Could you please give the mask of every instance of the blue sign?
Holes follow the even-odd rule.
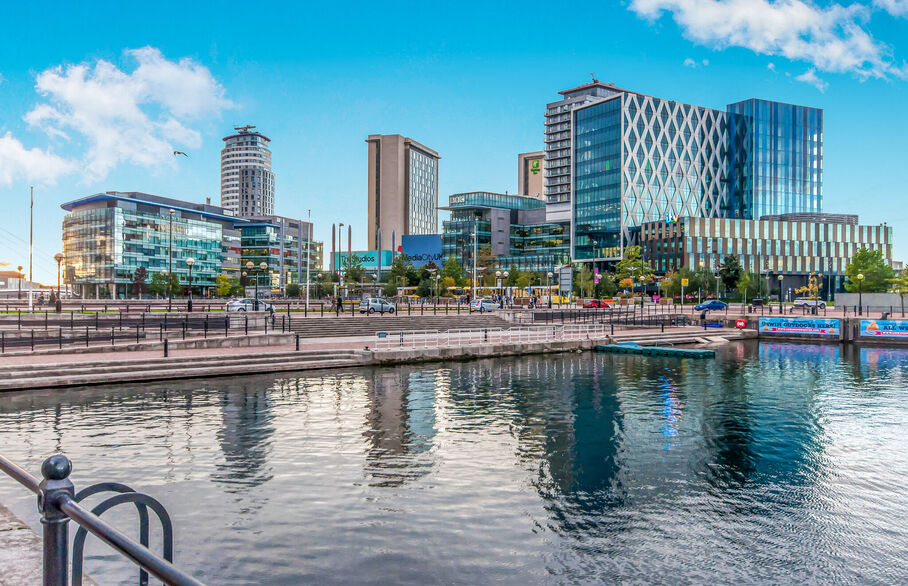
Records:
[[[860,337],[902,338],[908,341],[908,321],[904,320],[860,320]]]
[[[409,257],[415,268],[419,268],[430,262],[434,263],[440,267],[444,261],[442,249],[442,242],[441,235],[435,234],[428,235],[404,235],[401,239],[401,252]]]
[[[362,267],[368,271],[385,270],[389,270],[392,259],[392,251],[388,250],[383,250],[379,251],[373,250],[368,251],[353,251],[353,256],[358,259]],[[335,266],[341,269],[345,266],[348,254],[347,252],[335,252]],[[377,264],[380,259],[381,265]]]
[[[766,317],[759,318],[759,332],[767,334],[799,334],[829,336],[837,336],[841,333],[840,320],[836,319],[793,318],[778,317],[780,318]]]

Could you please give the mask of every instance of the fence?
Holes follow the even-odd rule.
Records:
[[[43,480],[39,480],[0,454],[0,470],[37,495],[43,533],[43,586],[68,586],[69,552],[68,523],[72,519],[79,527],[73,540],[72,559],[72,586],[82,586],[84,542],[89,532],[140,567],[138,584],[148,585],[149,574],[169,585],[180,586],[203,586],[201,582],[172,565],[173,559],[173,526],[167,511],[157,500],[119,483],[102,483],[93,485],[76,493],[73,483],[68,479],[73,466],[67,456],[57,455],[47,458],[42,465]],[[134,541],[100,518],[101,514],[119,504],[135,504],[140,518],[140,544]],[[163,559],[149,550],[149,508],[154,512],[161,524],[163,536]],[[106,499],[90,510],[79,503],[87,497],[108,492],[119,493]]]
[[[570,340],[598,339],[606,337],[612,331],[609,324],[553,324],[552,325],[526,326],[507,328],[487,328],[453,329],[442,332],[435,330],[417,330],[377,332],[376,349],[459,347],[484,344],[496,344],[507,343],[522,344],[540,342]]]
[[[162,341],[166,338],[194,338],[227,337],[233,335],[247,335],[251,333],[290,332],[292,316],[258,313],[237,312],[228,314],[162,314],[120,315],[82,314],[32,316],[31,320],[19,318],[14,322],[0,322],[7,329],[0,329],[0,354],[17,349],[37,350],[42,348],[87,347],[93,345],[137,344],[146,341]]]

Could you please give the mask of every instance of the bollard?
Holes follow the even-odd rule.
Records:
[[[32,328],[31,333],[31,351],[34,352],[34,331]]]
[[[60,509],[60,502],[74,498],[75,494],[73,483],[68,478],[72,468],[71,462],[64,456],[59,454],[46,458],[41,467],[43,479],[39,485],[38,500],[38,510],[41,515],[41,524],[43,528],[43,566],[44,572],[43,581],[44,585],[64,585],[69,584],[67,575],[69,563],[68,546],[69,548],[68,529],[69,517]]]
[[[86,326],[85,337],[85,346],[88,347],[89,345],[89,328],[90,327]]]
[[[295,341],[296,351],[299,351],[300,349],[300,335],[297,333],[295,336]]]
[[[114,346],[115,338],[115,329],[112,325],[111,330],[111,346]]]
[[[164,356],[166,359],[169,355],[169,339],[165,338],[163,341],[163,348]]]
[[[244,315],[244,332],[248,337],[248,315]]]

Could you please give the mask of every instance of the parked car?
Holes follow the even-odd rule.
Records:
[[[256,299],[252,298],[242,298],[229,301],[226,305],[226,311],[256,311]],[[275,311],[274,306],[261,300],[258,300],[258,311],[266,311],[272,313]]]
[[[366,298],[361,301],[359,308],[359,313],[388,313],[392,314],[396,312],[396,308],[394,304],[382,298]]]
[[[582,306],[585,308],[606,308],[611,307],[611,304],[604,300],[600,299],[588,299],[584,300]]]
[[[477,299],[472,302],[470,308],[470,312],[487,312],[494,311],[500,308],[499,304],[496,303],[489,299]]]
[[[706,310],[723,310],[727,308],[727,304],[724,302],[719,300],[713,299],[695,306],[694,309],[699,311]]]
[[[754,307],[760,307],[764,305],[764,299],[760,298],[753,298],[751,301],[751,305]]]
[[[822,300],[806,298],[802,297],[797,297],[793,302],[793,306],[798,308],[803,307],[807,308],[812,307],[816,307],[822,309],[826,307],[826,303]]]

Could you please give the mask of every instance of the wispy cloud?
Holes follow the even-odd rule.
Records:
[[[888,12],[894,16],[908,16],[908,0],[874,0],[874,5],[879,7]]]
[[[704,59],[701,61],[696,61],[690,58],[686,58],[683,63],[684,67],[694,68],[705,67],[709,65],[709,59]]]
[[[795,77],[796,81],[807,83],[814,86],[822,93],[824,93],[828,87],[828,83],[818,77],[814,68],[811,68],[804,73]]]
[[[857,4],[845,6],[833,3],[823,7],[799,0],[631,0],[630,9],[640,16],[655,21],[668,12],[690,40],[704,45],[718,48],[743,47],[760,54],[784,57],[788,59],[810,63],[818,71],[852,73],[861,78],[908,78],[908,64],[895,62],[890,47],[875,40],[864,27],[870,14],[868,6]],[[878,0],[901,5],[908,0]]]
[[[0,185],[11,185],[15,180],[20,179],[30,182],[53,184],[62,176],[74,172],[77,168],[77,164],[73,161],[65,159],[50,152],[37,148],[28,149],[18,140],[9,133],[0,137]]]
[[[0,185],[9,184],[22,176],[34,181],[52,183],[64,174],[81,171],[83,182],[102,180],[117,165],[124,162],[145,167],[173,164],[172,151],[176,148],[197,148],[201,143],[201,135],[191,125],[203,117],[216,116],[233,105],[225,96],[225,91],[206,67],[190,59],[170,61],[156,48],[146,47],[125,52],[136,63],[132,71],[125,71],[105,60],[51,68],[37,75],[36,90],[45,99],[33,107],[23,118],[29,125],[44,131],[53,141],[66,141],[83,150],[80,157],[65,159],[39,148],[26,149],[19,140],[8,134],[0,151]]]
[[[771,71],[776,72],[776,65],[772,62],[771,62],[767,64],[767,69]]]

